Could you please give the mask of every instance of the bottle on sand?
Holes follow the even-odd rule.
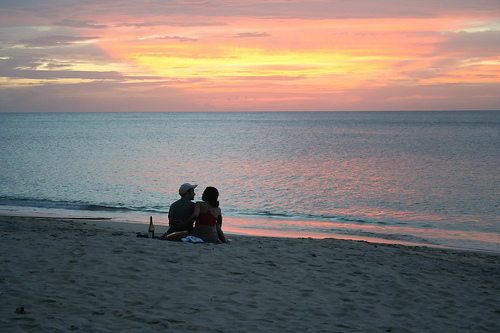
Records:
[[[150,218],[150,222],[148,232],[148,237],[150,238],[154,238],[154,233],[155,229],[153,223],[153,219],[151,215]]]

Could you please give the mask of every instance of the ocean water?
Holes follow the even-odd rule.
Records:
[[[499,189],[500,185],[500,112],[267,112],[245,113],[43,113],[16,114],[0,112],[0,210],[100,216],[146,224],[151,215],[159,225],[166,225],[169,204],[178,199],[178,187],[185,182],[199,184],[196,199],[200,199],[205,186],[216,186],[219,190],[225,230],[252,234],[337,235],[351,235],[364,238],[371,237],[391,242],[402,241],[495,251],[500,251]]]

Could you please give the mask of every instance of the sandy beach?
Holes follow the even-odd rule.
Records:
[[[329,239],[256,237],[229,234],[230,244],[198,244],[164,241],[136,237],[136,233],[146,231],[146,226],[95,220],[18,216],[0,216],[0,299],[0,332],[141,332],[160,331],[185,332],[500,332],[500,254]]]

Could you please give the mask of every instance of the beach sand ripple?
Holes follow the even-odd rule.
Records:
[[[291,239],[230,235],[231,243],[218,245],[161,241],[135,237],[137,232],[144,231],[141,225],[112,224],[105,221],[94,221],[27,217],[1,216],[0,221],[0,299],[0,332],[142,332],[157,331],[188,332],[434,332],[500,332],[500,258],[499,254],[328,239]],[[20,306],[24,307],[24,314],[14,311]]]

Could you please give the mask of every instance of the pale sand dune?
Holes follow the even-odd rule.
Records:
[[[114,224],[105,221],[63,220],[44,218],[2,216],[0,220],[0,300],[0,332],[139,332],[160,331],[185,332],[500,332],[500,256],[495,254],[378,244],[330,239],[288,239],[229,235],[232,243],[223,245],[170,242],[136,237],[135,232],[145,231],[146,226]],[[21,304],[27,313],[14,313]]]

